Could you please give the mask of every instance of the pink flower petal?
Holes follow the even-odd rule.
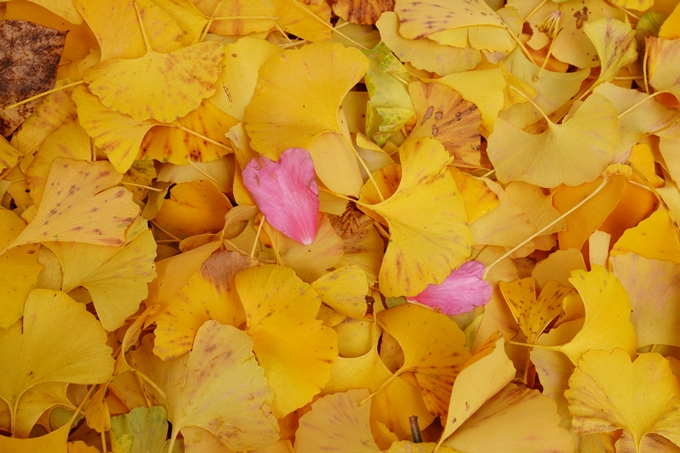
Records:
[[[439,285],[428,285],[419,295],[410,298],[420,303],[435,308],[447,315],[456,315],[471,311],[474,307],[484,305],[490,301],[492,289],[489,283],[482,279],[485,269],[484,265],[480,262],[472,260],[465,263],[451,273],[447,279]]]
[[[272,226],[287,236],[304,245],[312,244],[316,236],[319,207],[319,198],[313,161],[310,155],[306,150],[299,148],[289,148],[282,153],[279,160],[275,161],[262,157],[251,160],[243,171],[243,177],[244,183],[252,195],[258,207]]]

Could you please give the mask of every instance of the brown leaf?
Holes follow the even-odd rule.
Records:
[[[9,20],[0,22],[0,108],[0,135],[8,136],[29,116],[36,107],[36,103],[30,103],[11,110],[4,110],[5,107],[50,89],[54,86],[57,74],[57,69],[67,32],[63,32],[25,21],[18,21]]]

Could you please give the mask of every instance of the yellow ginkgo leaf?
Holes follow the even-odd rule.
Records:
[[[187,46],[195,44],[200,41],[204,29],[209,21],[209,17],[207,17],[197,9],[193,2],[186,2],[175,0],[153,0],[153,4],[158,6],[174,20],[176,26],[179,27],[182,33],[177,39],[181,44]],[[172,29],[175,27],[167,27]]]
[[[390,241],[385,254],[380,272],[380,290],[386,297],[418,295],[428,284],[439,284],[470,255],[471,237],[462,198],[446,166],[452,160],[438,141],[427,138],[414,139],[409,140],[398,149],[403,171],[398,190],[388,200],[366,207],[384,217],[390,226]]]
[[[211,180],[205,179],[175,185],[170,191],[170,198],[164,201],[157,215],[156,219],[164,225],[169,226],[173,231],[185,237],[209,232],[214,233],[218,232],[223,228],[227,212],[232,208],[230,201]]]
[[[674,39],[672,40],[650,37],[648,42],[648,46],[649,57],[648,62],[649,82],[655,89],[660,90],[668,91],[674,95],[680,101],[680,82],[678,81],[676,68],[680,62],[680,39]]]
[[[449,167],[449,171],[453,177],[457,187],[463,197],[463,200],[468,217],[468,221],[471,225],[475,220],[492,211],[499,205],[499,198],[494,191],[489,188],[483,179],[476,178],[453,167]]]
[[[577,435],[612,431],[623,429],[631,433],[638,453],[644,437],[649,434],[656,433],[680,446],[680,407],[680,379],[672,373],[667,359],[657,353],[641,353],[634,362],[626,351],[617,348],[610,352],[595,350],[587,352],[580,361],[569,381],[570,389],[564,393],[569,402],[569,410],[573,416],[572,424]]]
[[[212,95],[215,91],[214,85],[222,68],[221,63],[224,53],[223,47],[219,42],[208,41],[164,53],[154,50],[146,37],[146,32],[142,30],[145,39],[146,53],[139,58],[107,60],[84,73],[83,78],[91,92],[96,95],[107,108],[126,114],[139,121],[153,119],[168,123],[186,115],[197,108],[203,99]],[[181,84],[182,89],[174,89],[177,84]]]
[[[680,264],[672,262],[646,258],[632,253],[625,253],[611,257],[614,275],[620,280],[630,299],[632,312],[631,321],[635,329],[638,348],[655,344],[662,344],[680,347],[680,333],[676,327],[680,319],[680,307],[677,303],[680,297],[680,287],[677,283],[677,277],[680,273]],[[647,284],[649,277],[654,279],[654,285]]]
[[[470,47],[458,48],[439,44],[427,38],[419,39],[407,39],[398,32],[399,25],[397,13],[385,11],[375,25],[380,31],[381,39],[400,60],[410,62],[415,68],[433,72],[441,76],[456,72],[466,71],[475,67],[481,60],[481,52]]]
[[[271,411],[272,390],[268,386],[262,369],[257,363],[252,351],[253,343],[246,333],[230,325],[222,326],[215,319],[207,322],[198,330],[192,351],[173,360],[163,361],[152,353],[151,336],[143,337],[141,348],[132,353],[138,368],[168,396],[164,398],[150,385],[147,390],[157,405],[165,407],[172,426],[170,449],[180,432],[200,430],[207,436],[214,436],[229,450],[249,450],[268,445],[278,440],[278,425]],[[185,437],[185,446],[190,441]]]
[[[615,244],[610,253],[612,257],[616,256],[623,253],[631,252],[645,258],[661,260],[667,260],[680,265],[680,240],[674,225],[668,214],[663,208],[659,208],[646,219],[641,222],[635,227],[627,230]]]
[[[630,23],[611,18],[602,18],[597,20],[587,22],[583,27],[584,32],[592,42],[595,47],[601,64],[600,73],[594,84],[613,81],[617,74],[625,67],[637,60],[637,44],[635,38],[635,32],[631,27]]]
[[[313,43],[316,43],[328,41],[332,34],[330,26],[331,8],[326,2],[305,0],[301,1],[297,0],[271,0],[275,7],[276,11],[276,25],[288,32],[294,35]]]
[[[330,222],[337,235],[342,239],[343,254],[336,264],[337,268],[354,264],[360,267],[367,276],[368,283],[372,285],[377,282],[384,251],[384,244],[382,238],[373,226],[372,220],[360,211],[354,208],[350,208],[341,216],[328,215]]]
[[[8,143],[4,137],[0,137],[0,171],[13,167],[17,164],[18,160],[21,155],[20,151]]]
[[[500,68],[495,68],[491,69],[482,69],[474,71],[461,72],[450,74],[435,81],[443,84],[457,91],[461,96],[465,100],[473,103],[479,109],[482,119],[482,127],[485,138],[494,130],[494,125],[499,112],[504,107],[505,91],[507,84],[504,77],[503,72]]]
[[[367,306],[365,298],[368,291],[368,285],[365,273],[359,266],[353,265],[342,267],[321,277],[312,283],[312,286],[319,294],[323,302],[331,307],[338,312],[353,318],[360,319],[366,314]]]
[[[268,60],[261,68],[251,103],[247,106],[244,121],[253,149],[272,159],[277,159],[284,150],[294,147],[304,148],[309,151],[314,161],[315,170],[320,180],[331,190],[347,195],[358,195],[362,182],[358,163],[348,135],[344,135],[339,123],[338,110],[345,95],[361,79],[368,68],[368,60],[358,49],[345,47],[339,44],[322,43],[305,46],[298,50],[289,50]]]
[[[465,346],[466,340],[464,332],[452,321],[447,316],[416,305],[407,304],[382,311],[376,317],[378,323],[395,338],[404,352],[404,363],[394,375],[393,379],[405,372],[412,372],[423,393],[423,397],[428,410],[434,415],[443,415],[447,412],[453,383],[470,356],[469,349]]]
[[[529,344],[534,344],[550,322],[562,313],[562,300],[567,296],[575,293],[572,289],[565,287],[554,281],[549,281],[543,288],[538,299],[536,299],[535,282],[534,278],[526,278],[509,283],[500,282],[499,286],[515,318],[526,337]]]
[[[53,453],[71,453],[70,449],[67,450],[67,445],[69,434],[71,430],[71,423],[67,423],[59,428],[43,436],[23,439],[12,437],[0,436],[0,448],[3,452],[12,453],[50,452]]]
[[[631,357],[635,355],[636,347],[635,332],[630,320],[631,308],[630,300],[622,284],[612,273],[601,267],[595,265],[590,272],[578,271],[573,271],[570,281],[577,290],[582,299],[586,311],[585,322],[580,332],[569,342],[561,346],[551,348],[559,350],[566,354],[575,365],[583,354],[590,350],[599,350],[610,352],[617,347],[628,353]]]
[[[226,56],[222,63],[223,69],[216,83],[217,87],[214,95],[207,100],[211,103],[234,118],[242,121],[245,115],[246,109],[252,98],[258,79],[258,72],[261,66],[272,57],[279,55],[283,52],[281,48],[264,40],[245,37],[235,43],[226,45],[224,51]],[[235,21],[217,21],[213,24],[213,28],[218,24],[229,24]],[[261,2],[249,2],[247,0],[242,2],[257,4]]]
[[[476,453],[495,451],[502,451],[508,453],[538,453],[548,451],[563,453],[570,453],[574,451],[574,445],[568,431],[558,425],[560,418],[556,411],[554,402],[548,397],[535,390],[520,388],[513,384],[509,384],[488,401],[441,445],[450,447],[457,451]]]
[[[154,260],[156,255],[156,246],[152,233],[146,228],[146,221],[140,218],[128,230],[126,243],[119,247],[108,247],[94,244],[51,242],[44,243],[58,258],[63,272],[63,292],[69,292],[78,287],[85,287],[89,292],[102,325],[108,331],[112,331],[122,326],[126,318],[136,312],[140,302],[147,297],[147,284],[156,276]]]
[[[358,404],[369,395],[367,389],[353,389],[346,392],[324,396],[312,404],[311,410],[302,416],[299,421],[299,427],[296,432],[295,441],[295,452],[315,452],[335,450],[357,453],[381,453],[380,449],[373,438],[370,423],[370,404]]]
[[[539,288],[544,287],[548,282],[552,280],[563,286],[569,287],[573,287],[569,281],[572,270],[586,270],[585,260],[579,249],[574,248],[570,248],[565,250],[557,250],[545,259],[537,263],[531,275],[536,281]]]
[[[30,244],[22,246],[9,250],[0,256],[0,297],[2,309],[0,313],[0,328],[7,328],[13,324],[22,316],[24,309],[24,303],[32,290],[36,287],[39,273],[43,270],[44,266],[39,263],[39,246]],[[25,222],[12,211],[0,207],[0,249],[4,248],[14,240],[26,226]]]
[[[505,187],[506,192],[509,196],[510,200],[520,205],[529,218],[532,224],[536,226],[537,230],[541,230],[554,221],[554,225],[541,234],[547,235],[567,229],[567,222],[563,219],[556,221],[560,214],[553,206],[552,196],[544,194],[539,187],[520,181],[516,181],[509,184]]]
[[[496,196],[497,206],[471,223],[470,228],[474,244],[494,245],[506,247],[513,247],[537,231],[536,227],[519,204],[511,200],[508,194],[500,184],[485,178],[477,180],[481,182]]]
[[[40,384],[55,383],[95,384],[103,382],[110,378],[113,372],[112,350],[106,343],[106,333],[94,316],[86,311],[85,305],[77,303],[62,292],[38,289],[31,292],[25,304],[23,323],[19,321],[7,329],[0,329],[0,368],[3,372],[3,377],[0,381],[0,397],[9,405],[13,434],[17,421],[17,413],[22,403],[21,397],[32,388]],[[41,413],[52,405],[52,397],[37,395],[28,402]]]
[[[7,248],[29,243],[53,241],[64,242],[78,242],[110,246],[116,246],[124,243],[126,229],[139,214],[139,208],[132,200],[132,194],[122,187],[116,186],[122,179],[122,175],[118,174],[110,163],[103,161],[91,163],[58,157],[52,164],[42,201],[32,221]]]
[[[174,359],[191,350],[197,332],[204,323],[213,319],[224,325],[240,326],[245,320],[245,314],[235,291],[233,277],[236,273],[255,264],[252,259],[237,253],[224,250],[216,252],[204,261],[198,272],[191,276],[186,284],[156,321],[157,327],[155,331],[154,353],[163,360]]]
[[[578,92],[582,83],[589,74],[589,70],[583,70],[565,73],[545,70],[541,71],[540,67],[529,61],[521,50],[517,47],[503,62],[508,70],[515,76],[535,90],[536,95],[530,99],[548,116],[562,106]],[[522,129],[542,119],[541,113],[528,101],[512,105],[509,109],[500,112],[498,116],[517,127]]]
[[[152,2],[147,0],[75,0],[73,3],[94,34],[101,50],[101,61],[120,59],[135,59],[143,56],[146,50],[144,32],[149,38],[151,46],[158,51],[165,52],[181,47],[175,40],[182,33],[170,16]],[[135,3],[139,9],[144,31],[142,30],[135,11]]]
[[[31,196],[37,205],[40,204],[45,188],[51,165],[56,157],[62,157],[86,161],[91,160],[92,152],[90,144],[90,138],[82,127],[76,121],[72,121],[65,124],[47,137],[38,150],[30,166],[26,171],[27,181],[30,191]]]
[[[680,23],[680,7],[677,5],[675,5],[674,9],[666,19],[661,26],[659,30],[659,37],[666,39],[675,39],[680,38],[680,32],[678,26]],[[642,1],[648,3],[652,0],[637,0]],[[650,3],[649,7],[653,6]]]
[[[471,0],[464,3],[453,2],[443,4],[434,0],[402,0],[395,3],[395,10],[401,21],[399,29],[399,33],[406,38],[415,39],[426,37],[444,45],[449,45],[462,48],[469,45],[473,48],[490,52],[498,51],[506,53],[513,49],[515,43],[508,28],[500,17],[482,0]]]
[[[270,239],[275,250],[278,250],[281,264],[293,269],[300,279],[307,283],[311,283],[326,274],[328,270],[336,266],[343,253],[343,242],[331,225],[327,216],[320,213],[316,236],[313,243],[305,246],[281,233],[276,230],[267,223],[263,229]]]
[[[497,120],[494,132],[490,137],[487,151],[490,159],[494,166],[499,180],[506,182],[518,180],[543,187],[553,188],[561,184],[573,186],[592,181],[600,175],[610,161],[619,138],[618,127],[618,113],[612,103],[603,96],[594,94],[589,96],[572,117],[561,124],[556,124],[548,120],[548,130],[536,135],[520,130],[502,119]]]
[[[454,159],[453,165],[459,164],[463,166],[479,166],[481,157],[480,149],[481,135],[481,115],[476,105],[463,99],[460,94],[453,89],[443,84],[435,83],[412,82],[408,87],[417,115],[416,128],[409,134],[409,138],[428,137],[438,140]]]
[[[300,280],[291,269],[281,266],[268,265],[244,270],[235,275],[235,284],[246,314],[247,326],[246,331],[253,341],[253,349],[260,365],[264,368],[269,386],[274,390],[273,413],[280,418],[310,402],[314,395],[318,394],[329,379],[331,366],[337,355],[337,338],[335,332],[315,319],[322,301],[312,287]]]
[[[515,367],[504,351],[505,341],[496,333],[470,358],[454,383],[444,429],[441,436],[439,444],[443,442],[480,408],[487,401],[506,386],[515,375]]]

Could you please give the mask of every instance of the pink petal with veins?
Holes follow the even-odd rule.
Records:
[[[277,162],[264,157],[253,159],[248,163],[242,174],[244,183],[252,195],[258,207],[272,226],[287,236],[304,245],[313,243],[316,235],[319,206],[319,198],[313,161],[310,155],[306,150],[299,148],[290,148],[283,152]]]
[[[490,301],[492,289],[489,283],[482,279],[486,267],[481,262],[472,260],[465,263],[451,273],[441,285],[428,285],[419,295],[410,298],[420,303],[434,308],[447,315],[456,315],[471,311],[474,307],[484,305]]]

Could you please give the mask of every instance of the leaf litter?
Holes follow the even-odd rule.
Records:
[[[670,452],[679,450],[678,405],[680,398],[680,192],[680,7],[675,0],[464,0],[453,2],[398,0],[8,0],[0,8],[0,451],[23,452],[381,452]]]

